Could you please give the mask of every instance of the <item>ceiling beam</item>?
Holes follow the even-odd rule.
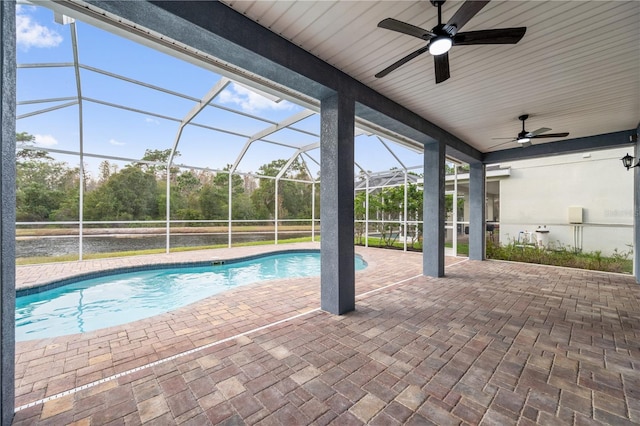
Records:
[[[467,163],[481,162],[482,157],[482,153],[459,139],[410,111],[405,109],[398,104],[389,101],[389,103],[385,103],[383,108],[373,108],[362,103],[356,103],[356,115],[361,118],[378,126],[421,143],[422,145],[439,141],[445,142],[446,148],[446,155]],[[403,110],[403,115],[401,120],[394,115],[398,110]]]
[[[561,141],[534,145],[524,148],[515,148],[485,153],[482,160],[486,164],[492,164],[509,161],[544,157],[579,152],[585,152],[625,146],[631,146],[634,142],[636,129],[622,131]]]

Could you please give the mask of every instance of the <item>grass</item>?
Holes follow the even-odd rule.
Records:
[[[383,238],[373,237],[369,237],[368,239],[370,247],[379,247],[386,248],[403,249],[404,247],[404,243],[400,241],[396,241],[390,247]],[[461,255],[464,256],[468,255],[469,249],[467,243],[463,243],[457,242],[457,255]],[[422,251],[421,241],[417,241],[412,245],[409,241],[407,244],[408,250]],[[445,247],[451,248],[453,247],[452,243],[446,242]],[[355,241],[356,245],[364,246],[364,243],[359,243]]]
[[[462,243],[458,242],[457,245],[457,255],[460,256],[468,256],[469,252],[469,247],[468,243]],[[450,243],[445,243],[445,247],[452,248],[454,244]]]
[[[373,247],[387,248],[400,249],[404,249],[404,242],[400,241],[394,241],[391,245],[385,240],[381,238],[377,237],[368,237],[368,246]],[[417,241],[412,245],[409,241],[407,244],[408,250],[414,250],[421,251],[422,249],[421,242]],[[362,239],[362,243],[358,242],[356,238],[353,243],[357,246],[364,246],[364,236]]]
[[[152,249],[133,251],[126,251],[107,253],[102,253],[84,254],[82,259],[86,260],[133,256],[153,254],[161,254],[167,251],[163,248],[159,249]],[[79,259],[78,255],[67,255],[50,257],[42,256],[38,257],[20,258],[16,259],[16,265],[24,265],[48,263],[76,261]],[[183,247],[177,247],[169,249],[171,253],[189,251],[212,249],[227,248],[228,244],[218,244],[218,245]],[[304,242],[312,242],[311,237],[299,237],[301,238],[281,239],[277,240],[279,244],[284,244]],[[266,245],[273,245],[274,241],[266,241],[244,242],[231,245],[234,247]],[[320,240],[318,235],[315,240]]]

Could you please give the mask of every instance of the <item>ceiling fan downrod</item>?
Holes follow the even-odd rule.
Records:
[[[445,0],[430,0],[430,1],[434,7],[437,7],[438,13],[438,28],[442,28],[442,18],[441,7],[445,2]]]
[[[524,114],[518,117],[518,119],[522,121],[522,131],[519,133],[517,138],[517,142],[523,144],[530,142],[530,138],[528,136],[527,138],[527,133],[525,129],[525,121],[529,116],[528,114]]]

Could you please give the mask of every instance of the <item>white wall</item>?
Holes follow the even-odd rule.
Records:
[[[568,223],[568,206],[582,206],[584,223],[578,232],[582,234],[582,249],[586,252],[600,251],[605,255],[609,255],[615,250],[628,251],[633,239],[633,172],[625,169],[620,160],[630,148],[616,149],[558,156],[540,159],[515,161],[501,164],[502,167],[511,167],[511,176],[500,181],[500,240],[503,245],[517,238],[520,231],[533,231],[540,225],[546,225],[549,230],[549,239],[553,244],[574,247],[574,227]]]

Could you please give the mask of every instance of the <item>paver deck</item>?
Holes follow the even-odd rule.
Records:
[[[640,424],[640,288],[631,276],[495,261],[477,262],[447,257],[446,278],[421,277],[421,254],[369,248],[356,248],[370,266],[356,274],[357,311],[338,317],[319,310],[319,278],[278,280],[239,288],[153,318],[84,334],[17,343],[16,353],[16,424],[266,424],[383,424]],[[194,260],[243,256],[257,251],[318,246],[313,244],[223,250],[84,262],[81,268],[112,268],[124,263]],[[65,276],[77,270],[75,262],[48,271],[46,266],[18,267],[18,282],[31,285],[43,277]]]

